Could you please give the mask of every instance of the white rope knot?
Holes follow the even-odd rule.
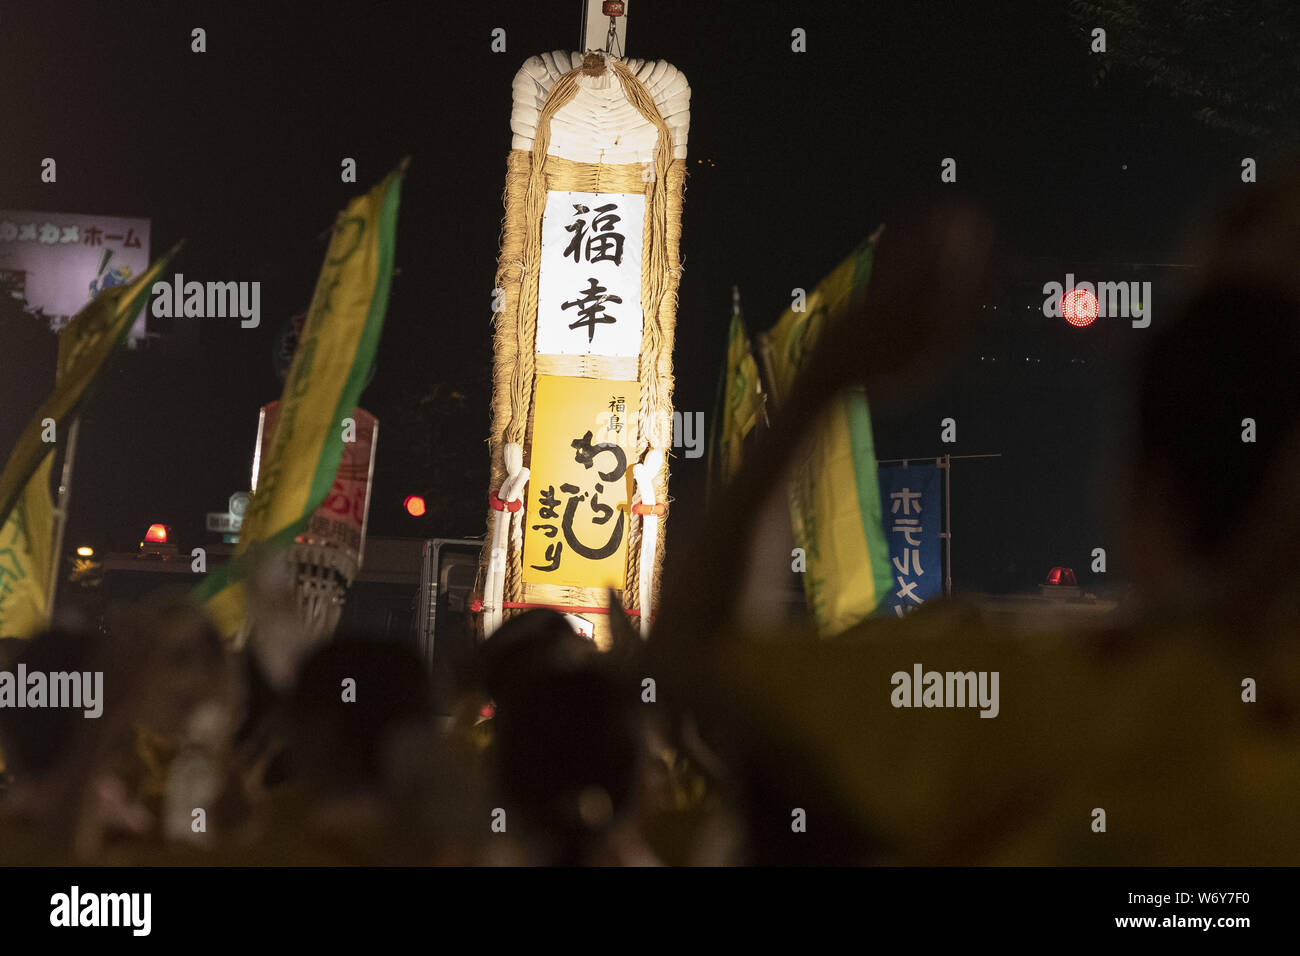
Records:
[[[639,568],[639,598],[641,631],[644,638],[649,632],[652,606],[654,562],[657,546],[659,515],[648,513],[642,516],[641,550]],[[657,503],[655,489],[657,479],[663,468],[665,457],[661,448],[652,446],[646,453],[642,462],[633,466],[633,474],[642,504],[653,508]]]
[[[510,512],[504,509],[496,511],[493,520],[493,538],[486,578],[484,595],[485,635],[490,636],[502,624],[503,600],[507,554],[507,534],[512,531],[522,536],[523,507]],[[530,469],[523,467],[523,449],[518,443],[508,442],[503,446],[503,462],[507,473],[497,496],[505,506],[518,501],[530,476]]]

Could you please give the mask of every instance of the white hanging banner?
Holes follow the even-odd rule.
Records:
[[[645,208],[645,194],[550,191],[543,219],[536,343],[537,353],[557,355],[590,355],[636,358],[640,353],[643,317],[641,302],[642,243]]]

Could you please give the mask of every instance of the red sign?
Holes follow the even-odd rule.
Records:
[[[300,543],[322,543],[360,555],[367,513],[371,462],[377,424],[375,416],[359,407],[353,410],[350,421],[346,419],[338,424],[343,444],[343,454],[331,488],[325,499],[312,515],[306,532],[297,539]],[[269,453],[280,402],[272,402],[263,408],[259,462]]]

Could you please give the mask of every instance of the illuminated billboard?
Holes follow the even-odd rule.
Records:
[[[30,310],[39,311],[49,320],[52,330],[59,329],[103,288],[126,283],[148,268],[150,260],[150,219],[0,209],[0,280],[16,294],[21,294]],[[133,340],[144,337],[147,309],[142,311],[130,334]]]

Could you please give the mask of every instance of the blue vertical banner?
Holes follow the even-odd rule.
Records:
[[[883,522],[890,558],[891,585],[879,607],[878,612],[903,617],[927,601],[943,594],[943,570],[940,547],[942,526],[941,499],[941,473],[937,464],[879,467],[879,480]]]

